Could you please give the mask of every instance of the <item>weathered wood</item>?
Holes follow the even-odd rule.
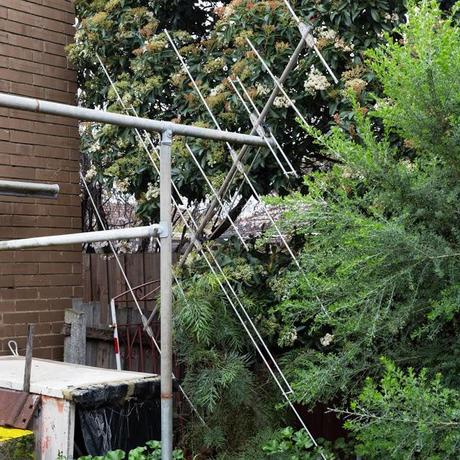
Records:
[[[64,361],[69,363],[80,364],[86,364],[86,316],[84,312],[80,312],[73,310],[65,310],[65,322],[70,328],[70,334],[64,339]]]
[[[31,366],[32,362],[33,340],[34,324],[28,324],[27,335],[26,353],[25,360],[24,378],[23,389],[24,392],[28,393],[30,390]]]
[[[116,261],[114,257],[100,254],[83,254],[83,265],[89,272],[84,274],[84,293],[83,297],[85,302],[99,302],[101,305],[101,315],[103,319],[108,311],[110,299],[127,290],[127,287]],[[120,260],[128,278],[133,288],[137,285],[159,279],[159,253],[146,253],[142,254],[132,254],[120,255]],[[119,299],[119,304],[125,306],[133,307],[132,296],[128,294]],[[151,286],[139,289],[136,292],[139,298],[151,290]],[[152,301],[141,303],[141,308],[148,304],[148,309],[152,310]],[[177,255],[173,254],[173,260],[177,260]]]
[[[92,327],[86,327],[86,340],[113,341],[113,333],[111,329],[107,329]],[[62,334],[67,337],[71,337],[71,324],[64,324],[62,331]]]
[[[109,326],[112,322],[110,312],[110,299],[118,296],[127,290],[126,282],[114,257],[101,254],[83,254],[83,266],[89,271],[85,275],[83,304],[73,306],[79,311],[83,311],[87,314],[86,331],[87,340],[86,349],[86,364],[99,367],[115,368],[116,364],[113,349],[113,334]],[[144,334],[132,341],[134,332],[141,319],[129,292],[116,300],[117,321],[120,326],[120,346],[124,369],[151,371],[155,370],[159,373],[158,362],[158,352],[152,348],[151,340]],[[159,279],[159,271],[160,253],[141,253],[120,255],[120,261],[133,288],[139,285]],[[148,317],[156,303],[151,294],[147,299],[139,302],[141,308]],[[155,284],[135,290],[137,298],[142,298],[154,288]],[[159,327],[156,321],[152,324],[156,337],[159,337]],[[131,325],[129,336],[132,342],[127,347],[128,325]],[[63,332],[68,335],[70,329],[66,326]],[[173,254],[173,260],[177,261],[177,255]],[[127,367],[129,361],[132,367]]]
[[[90,302],[92,299],[92,289],[91,262],[91,258],[89,253],[82,258],[82,268],[83,290],[83,302]]]

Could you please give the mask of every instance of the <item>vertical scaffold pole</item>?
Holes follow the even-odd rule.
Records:
[[[161,430],[162,460],[171,460],[173,447],[173,393],[172,370],[172,227],[171,223],[172,205],[171,182],[171,157],[172,131],[167,130],[162,133],[160,149],[160,221],[168,230],[167,235],[161,238],[161,260],[160,264],[161,296],[160,312],[161,324]]]

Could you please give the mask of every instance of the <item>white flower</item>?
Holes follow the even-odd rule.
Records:
[[[293,329],[286,330],[286,329],[281,332],[279,340],[279,344],[282,346],[291,346],[293,345],[297,338],[297,332],[296,328],[291,328]]]
[[[286,334],[286,338],[288,342],[288,343],[293,344],[297,338],[297,330],[294,328],[293,328]]]
[[[312,66],[309,75],[308,79],[304,83],[304,87],[308,94],[314,95],[318,90],[324,90],[331,86],[327,79],[316,67]]]
[[[227,7],[226,5],[223,16],[224,19],[228,19],[233,13],[234,11],[234,7],[230,5],[228,5]]]
[[[221,93],[225,90],[225,85],[221,84],[218,85],[210,91],[210,96],[216,96]]]
[[[125,106],[129,106],[132,102],[133,100],[133,96],[129,93],[125,93],[122,98],[122,101]]]
[[[149,182],[147,191],[145,194],[145,199],[149,201],[154,199],[158,197],[160,193],[159,189],[156,187],[151,183],[150,184]]]
[[[105,241],[103,242],[95,242],[91,243],[91,244],[93,248],[96,253],[102,253],[104,252],[104,248],[108,246],[109,244],[109,243]]]
[[[337,34],[333,29],[330,29],[325,26],[323,26],[320,30],[318,36],[327,40],[333,40],[336,38]]]
[[[350,45],[345,42],[343,38],[336,38],[334,45],[335,48],[340,49],[346,52],[352,52],[354,49],[354,44],[350,44]]]
[[[128,190],[129,184],[129,180],[127,179],[123,179],[125,180],[115,180],[114,183],[114,188],[123,193],[126,193]]]
[[[396,13],[391,13],[393,14],[387,13],[386,13],[384,18],[388,21],[397,22],[399,21],[399,15]]]
[[[97,153],[100,149],[101,147],[100,142],[101,141],[97,140],[89,147],[88,151],[91,153]]]
[[[270,89],[266,86],[259,83],[257,83],[256,86],[257,94],[260,95],[266,95],[270,93]]]
[[[96,170],[95,165],[91,165],[91,166],[88,170],[85,175],[85,181],[87,182],[91,182],[92,179],[97,175],[97,171]]]
[[[115,245],[116,249],[118,253],[124,254],[128,253],[133,252],[133,243],[127,240],[121,240],[115,243]]]
[[[284,96],[279,96],[274,99],[273,105],[278,108],[288,108],[290,105],[289,100]]]
[[[332,342],[334,338],[334,335],[330,334],[331,333],[326,333],[326,335],[320,339],[320,342],[322,346],[329,346]]]

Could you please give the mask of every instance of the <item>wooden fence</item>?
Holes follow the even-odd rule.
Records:
[[[83,254],[83,302],[98,302],[101,306],[101,322],[106,321],[110,316],[110,312],[109,308],[111,299],[128,290],[128,287],[119,268],[115,258],[111,255],[91,254]],[[141,253],[133,254],[119,255],[119,259],[129,281],[132,287],[138,286],[151,281],[159,280],[160,276],[160,253]],[[119,299],[119,303],[124,302],[127,307],[133,308],[135,305],[130,294],[128,294]],[[155,285],[136,290],[136,295],[139,298],[147,294]],[[141,308],[146,310],[152,307],[152,302],[146,301],[140,301]]]
[[[74,310],[84,312],[86,316],[87,333],[86,364],[100,367],[115,368],[115,359],[113,347],[113,332],[111,328],[112,321],[110,309],[110,302],[112,298],[116,298],[117,322],[119,326],[120,341],[123,368],[128,370],[152,372],[159,373],[159,355],[152,342],[143,330],[137,308],[121,271],[115,258],[111,255],[91,254],[83,254],[83,300],[74,302]],[[120,255],[119,259],[131,286],[134,290],[140,306],[147,318],[154,309],[160,281],[160,253],[141,253]],[[158,318],[155,318],[151,325],[156,338],[160,339]]]

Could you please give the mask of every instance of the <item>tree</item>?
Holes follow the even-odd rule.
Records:
[[[352,412],[346,412],[351,417],[346,423],[347,428],[355,433],[358,441],[357,448],[358,453],[372,459],[386,458],[403,459],[412,458],[435,459],[457,458],[460,441],[459,427],[460,423],[460,395],[458,391],[444,387],[440,374],[435,375],[432,379],[427,378],[428,370],[423,368],[418,375],[410,368],[404,373],[390,361],[384,359],[385,373],[378,385],[371,379],[367,380],[359,397],[351,406]]]
[[[78,70],[81,89],[80,100],[86,106],[98,106],[119,112],[123,110],[96,57],[96,52],[106,66],[124,103],[135,108],[141,116],[179,121],[183,123],[213,126],[211,121],[167,41],[163,31],[164,26],[174,28],[173,37],[223,129],[248,131],[251,127],[247,114],[232,89],[228,79],[239,76],[260,109],[273,85],[244,39],[249,36],[262,53],[276,75],[280,75],[300,37],[298,29],[281,0],[260,1],[234,0],[226,7],[217,8],[209,21],[211,1],[206,11],[192,2],[177,2],[179,9],[170,8],[170,2],[151,2],[136,0],[77,2],[77,10],[80,18],[75,45],[69,46],[69,55]],[[390,30],[403,19],[403,1],[384,0],[358,2],[301,0],[295,5],[299,14],[315,24],[319,47],[341,82],[337,87],[324,74],[318,56],[306,49],[286,84],[291,96],[307,119],[326,132],[335,116],[347,127],[352,117],[349,104],[343,94],[342,88],[352,88],[363,103],[368,102],[368,90],[376,89],[372,75],[363,62],[363,52],[382,41],[382,33]],[[98,173],[93,179],[111,186],[115,180],[121,190],[134,194],[138,201],[138,213],[146,221],[154,219],[158,211],[157,200],[151,198],[158,186],[158,179],[134,132],[130,129],[93,126],[89,132],[90,143],[83,145],[83,150],[90,158]],[[322,153],[298,127],[294,113],[282,96],[278,97],[267,121],[300,174],[319,167],[327,160]],[[246,160],[247,164],[253,163],[250,176],[260,194],[285,194],[302,186],[301,181],[285,177],[267,149],[262,149],[258,154],[252,150]],[[174,146],[174,178],[181,194],[193,205],[206,201],[210,191],[185,148],[183,140],[177,139]],[[201,164],[214,186],[218,188],[231,165],[231,157],[223,144],[194,140],[192,146]],[[253,193],[246,184],[241,191],[243,201]],[[241,176],[228,192],[231,196],[240,185]],[[183,9],[186,4],[193,11]]]
[[[458,7],[445,17],[435,1],[413,2],[409,3],[408,24],[399,27],[399,40],[387,36],[388,44],[368,52],[369,64],[383,88],[383,97],[377,98],[375,110],[370,113],[355,100],[356,135],[352,139],[337,126],[326,136],[312,126],[305,127],[329,155],[335,154],[340,161],[328,172],[317,173],[308,178],[309,196],[293,195],[283,203],[290,208],[284,221],[286,228],[294,228],[304,247],[299,257],[302,270],[290,266],[273,283],[280,302],[272,310],[286,330],[292,331],[292,348],[284,357],[299,401],[312,406],[319,401],[328,403],[339,398],[345,405],[360,394],[352,409],[354,416],[348,425],[358,436],[363,453],[370,458],[456,458],[458,454],[458,427],[456,399],[458,395],[458,338],[460,269],[459,260],[459,143],[460,124],[459,81],[460,28],[455,19]],[[403,370],[387,363],[386,373],[378,387],[373,382],[382,375],[379,359],[383,354]],[[398,148],[389,140],[394,136],[402,137],[405,148]],[[308,211],[299,213],[299,201],[305,204]],[[284,342],[282,328],[277,341]],[[438,372],[443,374],[442,384]]]
[[[436,1],[409,2],[409,22],[392,32],[392,25],[403,20],[403,4],[384,2],[297,2],[297,10],[318,23],[319,46],[341,79],[341,86],[313,87],[319,64],[311,53],[305,53],[287,85],[309,124],[300,136],[296,119],[280,99],[268,119],[298,169],[306,176],[305,183],[284,180],[273,161],[262,152],[252,173],[259,191],[272,196],[266,200],[287,208],[281,225],[298,253],[301,270],[272,242],[270,231],[245,253],[236,247],[218,247],[218,259],[271,347],[282,358],[297,402],[313,408],[319,401],[352,413],[347,426],[357,437],[349,442],[370,458],[391,457],[395,451],[403,458],[456,458],[458,419],[456,399],[458,395],[459,245],[459,50],[458,8],[443,13]],[[178,291],[176,345],[187,372],[184,384],[210,423],[210,431],[202,430],[189,444],[209,447],[208,455],[237,458],[261,433],[279,428],[272,416],[274,390],[253,398],[252,391],[270,380],[219,290],[220,275],[210,275],[202,260],[195,258],[178,275],[184,280],[185,298]],[[203,38],[177,31],[174,35],[223,127],[249,129],[248,121],[227,84],[228,73],[241,77],[260,105],[270,83],[245,45],[246,33],[262,50],[278,76],[298,33],[280,1],[252,2],[233,1]],[[137,43],[136,54],[120,61],[110,49],[100,51],[127,103],[133,103],[141,113],[170,118],[181,116],[181,123],[210,123],[160,31]],[[131,134],[123,130],[96,130],[92,132],[101,145],[90,157],[98,167],[98,180],[126,181],[127,190],[139,197],[139,214],[149,220],[156,213],[156,203],[145,194],[147,183],[155,190],[155,176]],[[115,35],[125,23],[128,30],[142,30],[155,19],[136,22],[131,8],[110,10],[83,26],[72,54],[82,69],[91,69],[82,94],[87,103],[121,110],[100,70],[88,56],[107,41],[123,46],[124,35],[103,41],[102,34]],[[176,184],[192,204],[206,201],[208,191],[188,157],[182,141],[175,142]],[[231,164],[225,151],[215,143],[197,142],[193,147],[216,186]],[[288,411],[280,410],[281,424],[290,423]],[[268,408],[267,418],[260,424],[262,409]],[[235,392],[243,410],[232,404]],[[386,370],[381,366],[380,356],[386,356]],[[236,419],[242,430],[231,431]],[[333,160],[324,167],[324,158]]]

